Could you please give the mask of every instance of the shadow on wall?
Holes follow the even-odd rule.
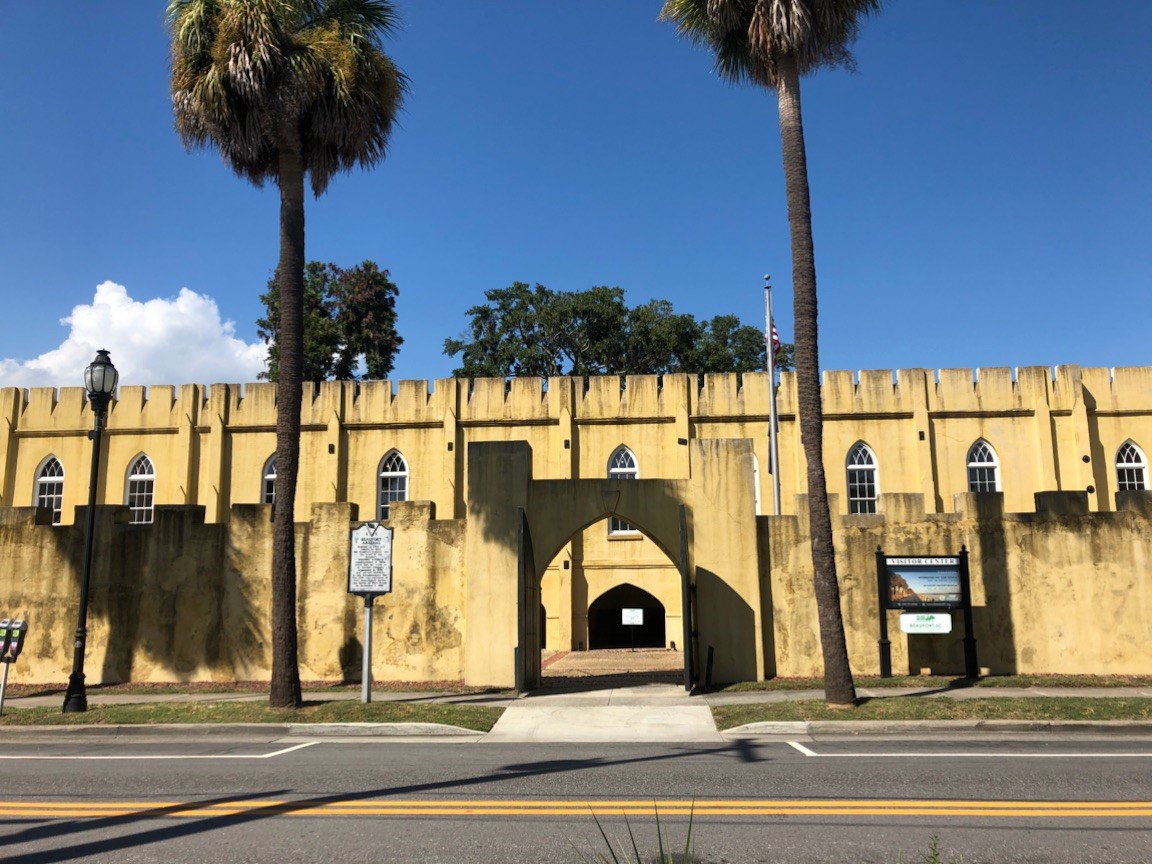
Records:
[[[698,566],[696,570],[696,619],[699,632],[696,675],[698,683],[705,683],[707,671],[706,666],[709,647],[715,647],[712,683],[728,683],[747,680],[757,680],[755,617],[752,609],[738,593],[730,587],[724,579],[712,571]]]
[[[969,552],[970,579],[974,596],[979,585],[983,587],[984,605],[974,605],[972,610],[978,665],[994,675],[1011,675],[1017,672],[1017,654],[1014,625],[1011,614],[1011,595],[1004,524],[1004,495],[997,491],[957,495],[957,510],[963,508],[974,523],[975,535],[960,537],[949,531],[955,548],[927,550],[932,553],[947,554],[959,553],[961,545],[966,545]],[[947,636],[908,635],[908,674],[916,675],[924,668],[938,675],[964,675],[964,611],[956,610],[952,612],[953,632]]]
[[[251,507],[252,513],[234,515],[235,524],[204,524],[204,507],[157,506],[152,525],[129,525],[126,506],[98,506],[96,512],[89,599],[86,675],[90,684],[161,678],[168,680],[249,680],[263,675],[263,623],[247,585],[260,584],[254,577],[270,556],[270,524],[266,507]],[[74,630],[79,600],[86,507],[77,508],[74,525],[46,529],[71,584],[64,595],[69,622],[55,622],[51,627]],[[97,678],[94,658],[103,657]]]

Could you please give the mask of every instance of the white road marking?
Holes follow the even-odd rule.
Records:
[[[806,756],[817,756],[820,755],[816,753],[798,742],[793,741],[789,741],[788,744]]]
[[[971,752],[911,752],[907,751],[893,752],[831,753],[818,753],[795,741],[786,742],[805,756],[829,758],[956,758],[1041,758],[1152,758],[1152,752],[1084,753],[1015,753]]]
[[[203,760],[226,759],[269,759],[314,745],[320,742],[311,741],[263,754],[226,754],[204,755],[76,755],[64,756],[42,755],[0,755],[1,760],[75,761],[121,761],[144,760]]]

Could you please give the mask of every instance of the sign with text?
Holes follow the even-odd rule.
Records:
[[[937,635],[952,633],[952,621],[951,614],[945,613],[902,613],[900,617],[900,631],[906,634]]]
[[[888,556],[885,561],[887,588],[884,597],[888,608],[899,609],[910,609],[931,607],[944,608],[958,608],[962,606],[960,559],[955,556],[931,557],[926,556],[908,557]]]
[[[393,529],[382,525],[378,522],[366,522],[350,531],[350,546],[348,592],[364,596],[375,596],[390,593],[392,589],[392,545]]]
[[[622,608],[622,625],[629,626],[643,626],[643,608]]]

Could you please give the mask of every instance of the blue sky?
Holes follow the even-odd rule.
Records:
[[[1149,364],[1152,209],[1152,3],[1114,0],[1092,11],[1076,0],[896,0],[861,29],[857,74],[827,70],[805,80],[803,92],[821,304],[821,361],[826,369],[1082,364],[1104,366]],[[384,164],[337,177],[326,196],[307,203],[307,256],[348,266],[370,257],[389,270],[400,289],[399,326],[405,340],[393,378],[443,378],[455,367],[441,343],[465,330],[467,307],[483,301],[483,291],[523,280],[565,291],[618,284],[633,304],[660,297],[700,317],[732,312],[751,324],[763,324],[762,274],[773,273],[777,324],[785,341],[791,334],[791,273],[774,93],[722,83],[712,72],[710,56],[656,20],[660,0],[589,0],[580,4],[523,0],[397,0],[405,26],[387,46],[413,86]],[[262,352],[254,322],[278,251],[278,197],[274,186],[258,190],[233,175],[212,151],[187,153],[172,129],[163,3],[10,3],[0,61],[0,160],[6,176],[0,206],[1,281],[6,313],[0,323],[0,385],[76,384],[95,347],[109,348],[126,384],[250,379]]]

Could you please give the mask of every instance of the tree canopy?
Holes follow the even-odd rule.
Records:
[[[445,339],[444,354],[462,359],[454,374],[459,377],[558,376],[567,375],[747,372],[765,368],[764,330],[741,323],[736,315],[720,315],[701,321],[691,314],[675,312],[669,300],[655,300],[633,307],[626,305],[623,288],[598,286],[582,291],[554,291],[543,285],[515,282],[510,287],[485,291],[487,303],[469,308],[469,330],[458,339]],[[783,346],[777,362],[781,368],[790,368],[790,346]]]
[[[347,270],[332,263],[308,262],[304,272],[304,380],[316,382],[328,379],[345,380],[386,378],[394,367],[394,359],[403,340],[396,330],[397,315],[394,304],[399,291],[389,274],[370,259]],[[274,274],[261,298],[268,314],[257,321],[258,333],[268,345],[268,368],[262,377],[276,382],[279,370],[278,345],[280,292]],[[357,374],[362,357],[367,374]]]

